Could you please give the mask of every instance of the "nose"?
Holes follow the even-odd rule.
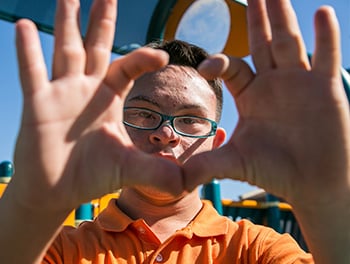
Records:
[[[159,145],[174,147],[178,145],[180,141],[180,137],[173,129],[170,125],[170,124],[166,122],[166,123],[163,124],[157,129],[152,132],[149,137],[150,138],[150,142],[154,144]]]

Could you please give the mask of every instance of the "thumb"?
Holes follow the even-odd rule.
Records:
[[[143,47],[136,50],[112,62],[108,70],[106,77],[104,81],[106,85],[113,89],[117,94],[125,97],[127,95],[133,84],[133,81],[145,73],[157,70],[164,66],[168,63],[169,57],[165,51],[152,49],[152,48]]]
[[[229,178],[237,180],[246,181],[246,176],[244,160],[234,146],[225,145],[222,147],[208,152],[204,152],[194,156],[187,161],[184,165],[184,185],[186,190],[190,191],[197,187],[198,185],[209,182],[214,178],[220,179]]]
[[[129,156],[130,158],[126,159],[123,168],[121,178],[122,179],[121,186],[134,186],[140,185],[153,187],[158,189],[170,193],[168,194],[178,195],[183,192],[183,174],[182,170],[180,166],[174,162],[160,157],[151,155],[138,150],[134,150]]]

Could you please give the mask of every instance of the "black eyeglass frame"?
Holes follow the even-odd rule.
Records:
[[[179,135],[194,138],[207,138],[215,135],[217,130],[218,126],[216,122],[210,119],[202,117],[197,116],[185,115],[174,116],[163,114],[153,110],[147,108],[137,107],[124,107],[123,109],[124,111],[128,109],[135,109],[148,111],[156,114],[160,116],[162,118],[161,119],[159,123],[156,127],[149,128],[141,127],[131,124],[123,120],[123,124],[130,127],[142,130],[155,130],[162,126],[165,121],[169,121],[169,123],[174,131]],[[174,119],[176,118],[180,118],[182,117],[196,118],[200,119],[205,120],[210,122],[211,126],[211,131],[206,135],[199,135],[201,136],[188,134],[177,130],[174,125]]]

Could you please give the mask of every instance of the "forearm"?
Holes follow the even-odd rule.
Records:
[[[55,214],[37,210],[31,210],[19,204],[13,196],[11,183],[0,200],[0,257],[1,263],[40,263],[41,260],[47,249],[56,235],[60,230],[61,224],[64,220],[67,214],[63,213],[59,214]]]
[[[334,199],[334,203],[328,208],[317,208],[317,206],[308,209],[306,206],[299,208],[295,208],[295,212],[299,223],[301,227],[309,248],[317,264],[326,264],[330,263],[345,264],[350,263],[350,201],[342,203]]]

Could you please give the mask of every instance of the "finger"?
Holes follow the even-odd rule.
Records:
[[[213,79],[219,77],[224,81],[227,87],[233,96],[236,97],[246,88],[253,79],[254,75],[252,71],[248,65],[242,60],[237,58],[232,57],[228,57],[222,54],[218,54],[209,58],[199,65],[198,70],[200,74],[207,79]]]
[[[220,179],[228,178],[242,181],[246,181],[246,172],[245,166],[242,159],[237,151],[233,148],[228,148],[226,145],[221,148],[212,151],[199,154],[190,158],[184,165],[184,183],[185,189],[189,191],[193,190],[197,186],[204,183],[210,182],[213,178]]]
[[[85,53],[82,42],[78,19],[79,15],[80,4],[79,0],[57,0],[57,8],[54,33],[55,37],[55,43],[53,63],[53,80],[67,74],[83,73],[85,66]]]
[[[34,94],[37,90],[45,88],[48,81],[48,76],[45,63],[43,56],[39,38],[37,30],[35,26],[31,21],[23,19],[17,22],[16,27],[16,41],[19,70],[23,93],[26,95]]]
[[[107,142],[107,147],[102,148],[103,154],[98,156],[96,160],[105,165],[99,167],[104,171],[107,168],[106,174],[109,179],[112,176],[111,182],[109,186],[111,192],[122,187],[140,185],[154,187],[172,194],[180,194],[183,190],[183,183],[182,170],[175,162],[145,153],[137,149],[132,143],[124,127],[120,128],[117,123],[111,123],[104,126],[105,130],[110,136],[111,141]],[[97,173],[101,175],[101,171]],[[112,161],[109,164],[108,160]]]
[[[271,52],[271,42],[272,36],[266,8],[265,1],[250,0],[248,3],[248,9],[247,13],[248,19],[249,46],[253,61],[257,72],[261,72],[273,68],[275,65]]]
[[[274,0],[266,0],[268,14],[270,22],[272,34],[272,54],[277,67],[286,67],[295,66],[305,68],[309,68],[309,64],[306,51],[299,27],[296,15],[289,0],[282,0],[278,1]]]
[[[123,172],[125,173],[122,178],[123,180],[123,186],[128,186],[141,185],[153,187],[167,192],[171,194],[178,195],[183,192],[184,189],[182,169],[175,163],[171,161],[150,155],[142,152],[133,153],[133,158],[124,163],[124,168],[128,168]]]
[[[321,74],[326,76],[330,76],[338,75],[340,70],[341,61],[340,42],[340,36],[339,27],[334,10],[330,7],[323,7],[318,10],[315,16],[315,22],[316,44],[315,52],[313,58],[313,70],[317,71]]]
[[[125,56],[114,61],[110,66],[107,73],[105,80],[105,84],[115,91],[119,95],[125,97],[128,93],[132,86],[134,80],[143,74],[149,72],[157,70],[164,66],[168,63],[169,57],[167,53],[163,51],[150,48],[140,48],[133,52],[132,52]]]
[[[91,75],[95,75],[104,76],[107,70],[110,61],[110,57],[112,45],[114,37],[115,26],[116,22],[116,13],[117,8],[116,5],[116,0],[102,0],[98,1],[95,1],[93,5],[90,17],[90,21],[87,33],[85,40],[85,48],[87,56],[86,74]]]

